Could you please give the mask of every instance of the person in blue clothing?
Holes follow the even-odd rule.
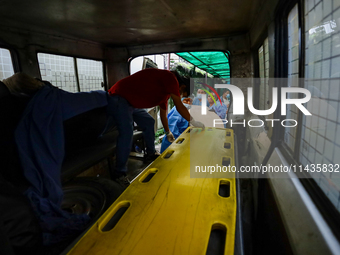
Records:
[[[223,103],[221,104],[219,100],[216,100],[217,99],[215,94],[213,93],[212,93],[214,97],[216,102],[216,105],[213,99],[209,96],[208,97],[209,109],[215,112],[221,119],[225,119],[228,111],[228,107]]]
[[[230,103],[230,91],[228,90],[226,90],[223,94],[222,96],[223,102],[227,107]]]
[[[189,122],[182,117],[177,110],[176,107],[173,107],[167,116],[168,118],[169,129],[172,134],[174,138],[174,140],[178,138],[188,127],[189,126]],[[166,136],[162,139],[161,152],[162,153],[170,146],[172,142],[169,141]],[[190,109],[192,103],[192,99],[190,98],[184,98],[182,101],[184,106],[186,106],[188,110],[189,109]]]
[[[199,105],[199,106],[203,103],[201,102],[202,100],[202,94],[206,94],[206,92],[204,90],[200,89],[198,89],[197,94],[192,103],[192,105]],[[209,107],[208,101],[207,103],[207,107]]]
[[[228,113],[231,109],[231,95],[230,90],[227,89],[223,94],[222,96],[223,102],[226,105],[227,109],[226,115],[226,119],[228,119]]]

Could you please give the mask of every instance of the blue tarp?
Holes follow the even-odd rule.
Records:
[[[89,219],[87,215],[75,216],[61,210],[61,204],[63,197],[63,193],[61,185],[61,168],[64,157],[64,144],[63,121],[89,110],[107,105],[107,93],[104,91],[99,91],[76,93],[71,93],[61,90],[46,83],[46,86],[39,90],[30,101],[23,114],[15,133],[15,138],[24,174],[31,185],[24,193],[30,201],[42,227],[44,244],[46,245],[60,241],[84,228]]]

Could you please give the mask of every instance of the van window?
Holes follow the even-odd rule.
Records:
[[[73,57],[62,56],[50,54],[42,53],[38,53],[38,58],[41,76],[42,80],[47,80],[55,86],[66,91],[73,92],[79,92],[75,74],[74,60]]]
[[[42,79],[50,82],[57,87],[66,91],[73,92],[82,92],[96,90],[102,90],[103,88],[102,83],[104,82],[103,69],[103,65],[102,61],[98,61],[86,59],[77,58],[66,56],[62,56],[51,54],[42,53],[38,53],[38,58],[41,75]],[[76,75],[75,69],[77,66],[77,70],[78,78]]]
[[[307,106],[311,111],[312,116],[303,116],[302,139],[300,147],[299,160],[304,166],[311,167],[312,165],[321,164],[322,170],[324,166],[329,171],[311,172],[313,178],[337,209],[340,212],[340,179],[335,177],[340,173],[330,172],[331,166],[339,163],[340,147],[340,78],[340,44],[339,27],[340,9],[332,6],[332,1],[324,1],[318,2],[310,1],[306,1],[305,16],[307,20],[305,30],[306,38],[305,53],[306,57],[305,66],[305,87],[310,90],[312,97]]]
[[[131,75],[137,72],[147,68],[151,68],[166,69],[167,54],[156,54],[154,55],[150,55],[140,56],[132,59],[130,63],[130,73]]]
[[[0,48],[0,80],[6,79],[14,74],[13,65],[10,52],[9,50],[2,48]]]
[[[104,81],[103,76],[103,65],[102,61],[98,61],[86,59],[83,59],[77,58],[77,64],[79,80],[80,91],[85,92],[85,91],[102,90],[103,86],[102,85]]]

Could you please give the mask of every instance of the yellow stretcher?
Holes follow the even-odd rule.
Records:
[[[232,129],[209,128],[204,131],[194,128],[188,128],[167,150],[137,177],[124,192],[67,254],[136,254],[140,255],[147,254],[194,254],[207,254],[207,250],[216,249],[222,249],[222,254],[234,254],[236,215],[236,190],[235,175],[228,174],[228,178],[190,178],[190,153],[195,152],[195,157],[199,157],[201,162],[207,161],[211,164],[221,164],[223,158],[230,158],[230,166],[235,165],[234,152],[234,138]],[[224,245],[218,248],[211,239],[216,237],[220,239],[219,245]],[[192,146],[191,141],[203,145],[201,149]],[[226,147],[226,143],[232,145]],[[207,173],[206,177],[211,177]]]

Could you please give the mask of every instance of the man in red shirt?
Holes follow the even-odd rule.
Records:
[[[154,158],[158,155],[155,150],[154,140],[155,136],[154,131],[154,119],[143,109],[156,106],[160,106],[160,117],[168,139],[171,143],[175,140],[169,129],[166,111],[168,99],[171,97],[179,113],[194,126],[204,128],[204,125],[200,122],[193,120],[188,111],[181,101],[181,93],[189,95],[190,85],[189,79],[181,77],[177,72],[172,72],[164,70],[150,68],[138,72],[119,81],[110,88],[108,102],[108,113],[113,119],[118,128],[119,134],[117,142],[116,169],[116,178],[123,182],[127,181],[126,176],[127,170],[126,166],[131,147],[133,131],[133,122],[135,121],[143,130],[146,146],[147,158]]]

